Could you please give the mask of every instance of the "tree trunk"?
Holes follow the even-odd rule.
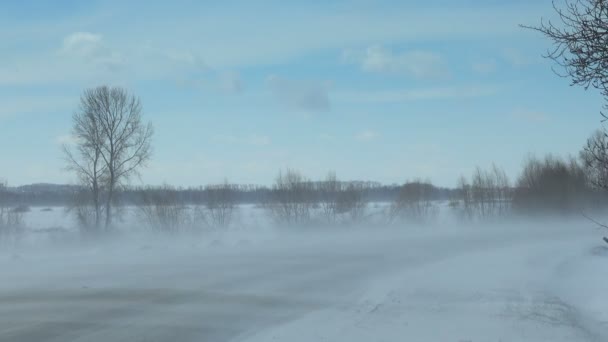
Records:
[[[113,193],[112,189],[110,189],[108,195],[108,197],[106,203],[106,210],[105,225],[105,229],[107,232],[110,228],[112,224],[112,201]]]
[[[108,190],[108,193],[106,201],[106,209],[105,230],[107,231],[109,230],[112,224],[112,208],[115,184],[114,183],[114,177],[112,173],[113,172],[111,172]]]
[[[95,211],[95,223],[94,230],[95,228],[95,233],[99,233],[101,226],[101,213],[99,193],[99,188],[97,182],[95,181],[93,188],[93,196]]]

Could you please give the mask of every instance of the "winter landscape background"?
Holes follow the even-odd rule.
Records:
[[[0,342],[198,341],[394,341],[465,342],[608,341],[608,132],[605,127],[608,92],[608,2],[601,0],[488,1],[346,0],[296,2],[130,1],[27,0],[0,4]]]

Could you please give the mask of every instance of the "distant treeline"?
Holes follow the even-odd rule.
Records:
[[[440,200],[448,201],[451,212],[462,220],[469,221],[501,220],[508,217],[538,215],[564,215],[599,214],[608,207],[608,135],[604,132],[597,132],[590,137],[578,157],[528,157],[516,179],[510,180],[504,170],[494,164],[486,168],[476,167],[471,174],[460,178],[457,187],[452,189],[435,186],[429,180],[413,179],[400,184],[384,185],[377,182],[339,180],[334,172],[330,172],[321,180],[308,178],[296,169],[280,170],[271,186],[230,184],[228,181],[194,188],[180,188],[169,185],[132,187],[122,186],[115,189],[116,193],[109,193],[112,188],[102,187],[96,189],[84,186],[39,184],[11,188],[0,182],[0,235],[9,234],[23,224],[22,215],[31,206],[66,206],[74,216],[81,230],[88,234],[100,234],[113,229],[112,225],[102,225],[102,218],[110,216],[119,218],[122,210],[112,211],[114,207],[134,206],[143,223],[155,230],[172,232],[209,228],[225,228],[238,223],[234,219],[239,216],[240,204],[253,204],[264,210],[268,219],[282,227],[327,226],[348,226],[365,224],[402,225],[436,222],[440,209]],[[375,206],[372,202],[387,202],[382,206]]]
[[[32,184],[18,187],[6,187],[2,197],[6,204],[14,205],[39,206],[68,206],[72,205],[79,192],[85,191],[83,187],[74,185],[44,184]],[[364,190],[365,199],[369,202],[393,202],[398,196],[402,185],[395,184],[385,185],[377,182],[365,181],[354,181],[350,182],[340,182],[345,187],[351,185]],[[239,184],[227,184],[237,204],[261,204],[266,203],[272,199],[273,187],[249,184],[245,185]],[[165,193],[167,186],[140,186],[119,190],[118,199],[118,205],[138,205],[142,203],[145,194]],[[180,201],[189,204],[202,204],[208,200],[213,185],[207,186],[180,188],[176,187],[170,187]],[[430,190],[431,195],[434,200],[447,200],[454,197],[459,190],[433,186]],[[312,191],[311,197],[320,197],[324,182],[318,181],[310,182]]]
[[[311,180],[297,170],[289,169],[280,171],[271,186],[238,185],[227,182],[192,188],[179,188],[170,185],[120,188],[111,203],[113,207],[133,206],[142,223],[153,230],[174,233],[186,230],[194,231],[206,228],[224,228],[245,223],[237,220],[242,204],[252,204],[263,210],[269,220],[281,227],[313,227],[348,226],[372,224],[391,225],[426,224],[436,222],[441,207],[439,201],[447,201],[452,214],[465,221],[489,221],[518,216],[543,215],[578,215],[590,213],[594,215],[608,207],[608,144],[603,144],[606,148],[595,148],[607,139],[605,135],[593,135],[578,158],[562,158],[549,155],[542,158],[528,157],[518,177],[512,182],[503,170],[495,165],[488,168],[476,167],[471,175],[461,177],[456,188],[451,189],[434,186],[430,181],[418,179],[407,181],[402,184],[385,185],[375,182],[339,180],[334,172],[329,172],[323,180]],[[90,188],[70,185],[38,184],[11,188],[0,182],[0,236],[12,236],[23,227],[23,214],[31,206],[65,206],[75,218],[78,226],[83,233],[97,235],[112,229],[101,224],[99,218],[109,213],[118,219],[122,215],[121,210],[109,211],[107,204],[97,205]],[[98,198],[107,199],[107,191],[101,190]],[[387,202],[382,206],[374,206],[372,202]]]

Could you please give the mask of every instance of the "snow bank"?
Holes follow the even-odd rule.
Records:
[[[428,264],[422,264],[369,283],[367,291],[351,304],[314,312],[302,318],[265,331],[246,336],[241,339],[249,342],[266,341],[469,341],[608,341],[608,251],[595,234],[569,230],[553,230],[548,234],[533,230],[516,243],[506,243],[498,247],[474,248],[469,252]],[[501,232],[504,239],[508,240],[522,234],[520,230],[507,234]],[[471,234],[471,238],[478,238],[483,245],[482,235]]]

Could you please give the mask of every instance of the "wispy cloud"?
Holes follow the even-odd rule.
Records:
[[[4,41],[43,43],[35,51],[36,58],[26,58],[32,55],[29,48],[15,50],[0,57],[7,70],[0,67],[0,76],[16,66],[6,64],[9,58],[19,60],[23,70],[37,70],[26,78],[16,79],[22,82],[48,83],[48,77],[69,81],[79,76],[83,70],[69,71],[75,68],[74,64],[62,62],[60,56],[53,56],[53,52],[61,50],[85,56],[110,69],[128,65],[138,77],[151,78],[171,71],[171,59],[196,64],[203,62],[209,67],[226,70],[281,63],[319,51],[329,51],[380,43],[389,46],[394,43],[460,40],[522,34],[517,24],[524,22],[535,22],[545,6],[479,6],[473,9],[465,6],[443,6],[439,9],[432,6],[371,6],[363,4],[349,6],[349,11],[342,11],[334,7],[320,12],[317,6],[303,3],[269,7],[260,14],[259,5],[241,4],[237,14],[231,6],[215,6],[203,9],[203,4],[184,10],[184,6],[157,5],[144,7],[131,3],[125,4],[125,11],[116,11],[112,2],[97,5],[95,13],[113,13],[112,17],[96,14],[85,17],[77,15],[45,19],[38,22],[15,20],[0,23],[0,37]],[[410,60],[417,63],[424,56],[436,61],[436,57],[418,52],[406,55],[402,52],[389,54],[391,60]],[[374,47],[367,51],[368,67],[377,68],[373,58],[386,58],[387,51]],[[138,22],[138,30],[128,30],[133,23],[132,10],[136,8],[139,15],[148,19]],[[77,30],[90,22],[104,22],[93,32]],[[48,43],[62,34],[61,48],[54,48]],[[414,74],[428,74],[428,65],[410,70]],[[168,17],[174,19],[170,25],[156,25]],[[315,30],[311,29],[311,22],[315,22]],[[0,77],[1,81],[8,82],[6,78]],[[45,69],[53,72],[40,72]]]
[[[413,89],[365,90],[348,91],[336,92],[334,96],[335,100],[350,103],[392,103],[416,101],[449,100],[468,99],[495,95],[498,91],[498,87],[491,85],[485,86],[470,86],[444,87]]]
[[[307,2],[238,3],[236,12],[234,4],[191,2],[186,6],[175,6],[167,2],[146,5],[112,0],[72,6],[57,4],[55,12],[26,17],[22,13],[31,13],[23,5],[3,6],[0,23],[0,94],[0,119],[10,131],[0,135],[4,147],[15,142],[14,136],[27,141],[8,150],[6,165],[19,165],[26,159],[36,160],[45,156],[57,162],[44,162],[47,168],[61,170],[57,144],[70,143],[68,132],[71,114],[77,107],[79,90],[104,83],[128,87],[144,99],[147,119],[156,123],[159,139],[154,161],[167,169],[144,171],[147,179],[174,181],[181,184],[198,184],[208,177],[243,177],[241,165],[250,161],[253,172],[245,172],[253,182],[270,181],[279,166],[294,166],[318,170],[353,163],[345,169],[375,178],[389,173],[386,161],[408,152],[405,142],[415,144],[420,135],[393,136],[394,127],[415,131],[428,122],[414,115],[393,115],[397,113],[451,111],[471,116],[494,111],[506,101],[526,103],[538,99],[553,98],[557,101],[541,101],[531,110],[511,114],[508,108],[499,114],[515,122],[545,122],[554,108],[578,100],[587,112],[595,107],[580,94],[551,86],[555,81],[540,64],[511,74],[504,67],[525,65],[545,50],[530,33],[520,29],[516,24],[537,22],[547,5],[525,2],[476,1],[476,6],[446,1],[441,7],[426,3],[401,2],[339,1],[331,4]],[[480,126],[464,124],[452,128],[462,139],[451,141],[441,155],[469,161],[487,156],[474,154],[466,148]],[[190,142],[202,133],[214,147],[194,162],[200,148]],[[4,176],[26,181],[20,166],[16,166]],[[424,138],[443,142],[438,130],[431,130]],[[361,148],[360,158],[345,158],[353,148]],[[382,142],[383,155],[367,148]],[[296,134],[307,139],[286,139],[285,133]],[[11,7],[19,6],[20,16],[9,14]],[[344,57],[349,64],[340,63],[339,56],[346,49]],[[175,118],[167,116],[167,108],[173,108]],[[509,91],[514,84],[521,85],[520,91]],[[271,155],[281,149],[286,155]],[[31,115],[21,122],[21,114]],[[332,147],[319,150],[318,145]],[[513,47],[503,53],[502,47]],[[176,83],[189,89],[176,88]]]
[[[370,72],[393,74],[401,74],[419,79],[431,79],[446,78],[449,74],[448,68],[442,57],[438,54],[430,51],[416,50],[407,51],[396,53],[389,49],[378,45],[368,47],[365,51],[356,51],[348,50],[343,53],[343,59],[347,62],[358,64],[363,71]]]
[[[365,130],[355,135],[355,139],[362,142],[369,142],[373,140],[375,140],[379,137],[378,133],[372,130]]]
[[[171,50],[166,53],[167,58],[171,61],[178,65],[185,65],[201,70],[206,70],[208,67],[201,56],[191,51],[183,50]]]
[[[497,64],[495,60],[487,60],[485,61],[477,62],[473,63],[472,68],[473,71],[480,74],[489,74],[494,73],[497,69]]]
[[[319,82],[296,80],[287,79],[276,75],[270,75],[266,81],[270,89],[278,101],[290,108],[299,110],[315,112],[328,111],[330,108],[330,101],[326,84]]]
[[[182,87],[199,88],[210,90],[220,91],[226,93],[236,94],[241,93],[244,89],[244,83],[239,73],[234,70],[222,70],[209,66],[201,55],[192,51],[186,50],[171,50],[165,54],[168,59],[174,66],[174,76],[177,84]]]
[[[269,136],[261,135],[253,135],[248,138],[248,143],[252,145],[261,146],[266,146],[271,144],[271,139]]]
[[[102,35],[88,32],[77,32],[70,34],[64,38],[62,47],[60,51],[63,56],[74,57],[81,58],[84,62],[103,67],[112,71],[117,70],[124,66],[126,63],[125,57],[120,53],[111,49],[104,45]]]
[[[515,119],[529,123],[535,124],[539,124],[546,123],[550,121],[550,115],[544,112],[540,111],[525,109],[520,108],[513,110],[510,114],[510,116]]]
[[[218,79],[219,87],[222,91],[235,94],[240,93],[244,90],[244,83],[239,73],[234,71],[230,71],[226,72],[223,72],[218,75]]]
[[[73,54],[77,54],[84,57],[94,55],[101,47],[102,35],[88,32],[75,32],[65,37],[63,41],[63,52]]]

